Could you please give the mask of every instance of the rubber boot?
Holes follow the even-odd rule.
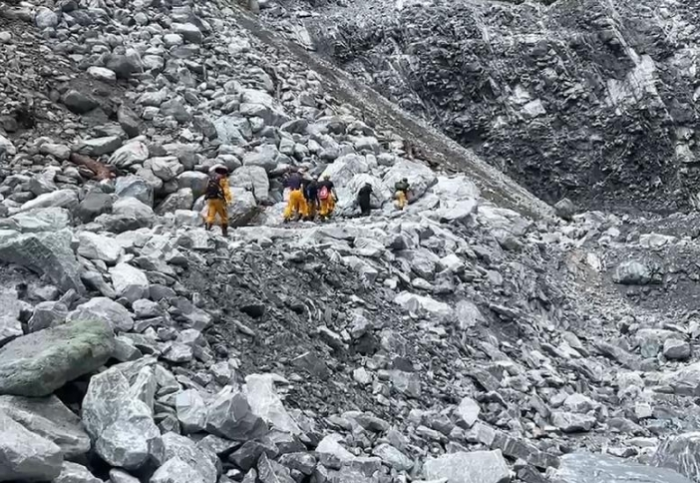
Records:
[[[224,237],[228,237],[228,225],[222,225],[221,230],[222,228],[222,234]]]
[[[206,231],[210,231],[212,227],[212,224],[208,223],[205,223],[205,229]]]

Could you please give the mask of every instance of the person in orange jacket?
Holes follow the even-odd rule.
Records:
[[[228,179],[229,170],[221,164],[212,168],[210,172],[210,178],[205,193],[205,199],[207,203],[207,212],[205,228],[210,231],[216,220],[217,216],[219,217],[223,236],[228,236],[228,218],[227,207],[232,201],[232,197],[229,186]]]

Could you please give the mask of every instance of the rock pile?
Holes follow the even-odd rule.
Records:
[[[693,219],[624,219],[599,213],[567,214],[568,221],[534,219],[486,200],[468,177],[436,171],[409,156],[399,133],[363,122],[354,107],[327,94],[317,73],[248,33],[241,11],[213,3],[103,0],[42,5],[25,3],[0,9],[0,55],[5,65],[2,146],[0,193],[0,481],[113,482],[356,482],[379,483],[414,481],[603,483],[611,477],[586,474],[582,467],[606,467],[611,475],[636,472],[652,482],[692,479],[695,465],[681,456],[695,448],[693,401],[699,392],[698,322],[686,296],[695,290]],[[302,223],[280,226],[284,195],[281,176],[299,165],[334,179],[341,199],[335,218],[327,224]],[[202,229],[200,214],[209,166],[220,163],[230,167],[234,201],[229,212],[238,227],[228,239]],[[371,183],[379,199],[370,218],[357,218],[353,195],[362,184]],[[392,184],[406,176],[412,187],[411,205],[400,213],[392,205]],[[638,465],[612,457],[638,458]]]

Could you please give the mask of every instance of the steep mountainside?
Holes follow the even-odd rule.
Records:
[[[0,481],[81,483],[697,483],[700,379],[700,276],[697,214],[623,216],[596,211],[576,214],[570,205],[553,209],[493,166],[334,66],[271,31],[235,3],[186,0],[38,0],[0,5],[0,322]],[[285,176],[296,170],[333,179],[339,200],[331,220],[283,222]],[[210,169],[218,164],[229,168],[231,233],[204,229],[202,213]],[[355,195],[368,184],[374,193],[371,214],[360,218]],[[409,180],[409,205],[402,211],[394,205],[395,183]],[[262,2],[269,15],[284,13],[281,4]],[[318,2],[316,8],[360,8]]]
[[[695,2],[688,0],[560,0],[549,6],[529,2],[516,5],[505,2],[466,0],[454,1],[398,1],[318,2],[311,12],[308,2],[272,2],[264,16],[293,38],[303,40],[409,111],[419,114],[548,201],[555,202],[565,195],[590,208],[673,210],[694,207],[698,191],[697,100],[700,95],[697,84],[699,19]]]

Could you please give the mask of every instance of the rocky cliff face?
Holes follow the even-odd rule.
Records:
[[[265,15],[279,27],[303,39],[305,31],[316,49],[403,107],[422,116],[545,199],[553,202],[566,195],[585,206],[624,209],[685,209],[695,205],[697,192],[697,124],[698,15],[693,1],[560,0],[548,6],[532,3],[517,4],[483,1],[442,2],[438,1],[358,2],[315,8],[311,17],[302,12],[310,6],[283,2]]]

